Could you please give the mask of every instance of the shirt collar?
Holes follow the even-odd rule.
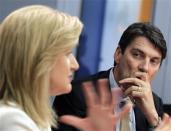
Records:
[[[119,86],[118,85],[115,80],[113,70],[115,68],[111,68],[109,76],[109,80],[110,86],[111,88],[115,88]]]

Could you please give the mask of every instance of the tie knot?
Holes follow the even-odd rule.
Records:
[[[128,97],[126,97],[122,99],[119,104],[119,107],[122,108],[127,104],[130,103],[132,103],[131,99]]]

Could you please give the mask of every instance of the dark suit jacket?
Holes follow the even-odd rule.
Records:
[[[60,116],[64,115],[69,114],[81,117],[85,117],[86,115],[86,107],[84,95],[82,90],[81,83],[85,81],[92,81],[95,83],[98,79],[103,78],[109,78],[109,74],[110,70],[106,71],[103,71],[84,79],[75,81],[72,82],[73,89],[72,89],[71,93],[59,96],[56,96],[53,106],[57,114]],[[149,131],[147,130],[151,127],[150,126],[144,115],[141,111],[136,105],[134,108],[136,124],[136,131]],[[153,96],[156,109],[160,117],[161,116],[163,115],[163,105],[161,100],[157,95],[153,93]],[[70,126],[64,125],[66,124],[59,123],[58,128],[59,129],[52,129],[52,131],[80,131]]]

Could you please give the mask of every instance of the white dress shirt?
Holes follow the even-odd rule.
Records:
[[[136,131],[136,127],[135,116],[134,111],[132,108],[129,112],[129,125],[130,131]],[[113,71],[113,67],[110,71],[109,77],[110,87],[113,88],[118,88],[118,86],[114,78]],[[116,131],[120,131],[120,119],[116,125]],[[115,110],[117,111],[115,112],[119,111],[118,112],[121,110],[119,106],[117,106]]]

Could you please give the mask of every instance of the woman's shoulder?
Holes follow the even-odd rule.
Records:
[[[8,105],[1,103],[0,104],[0,130],[7,131],[12,131],[16,130],[19,131],[32,131],[32,130],[36,131],[40,131],[39,129],[32,119],[20,108],[15,104],[13,103],[11,103]]]

